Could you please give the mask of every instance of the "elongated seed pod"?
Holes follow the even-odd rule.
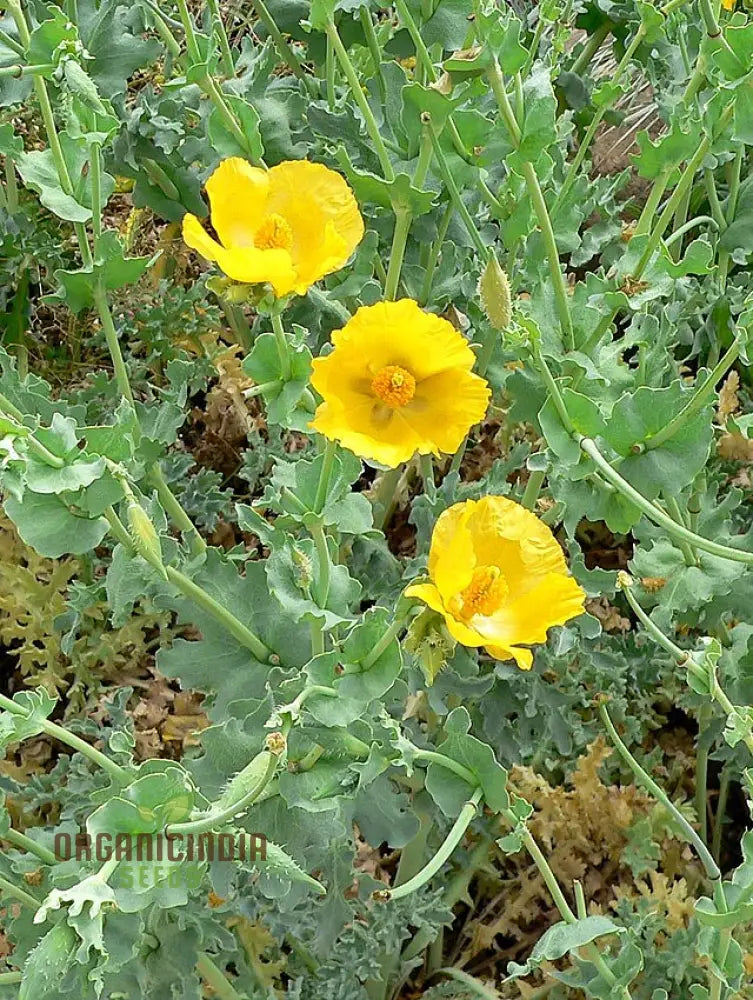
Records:
[[[261,789],[270,768],[277,757],[268,750],[263,750],[258,754],[239,772],[232,778],[217,801],[212,805],[212,812],[220,812],[231,808],[252,793],[257,788]]]
[[[39,942],[28,956],[23,971],[23,978],[18,995],[18,1000],[52,1000],[59,995],[60,981],[72,962],[74,950],[78,943],[78,936],[72,927],[64,920],[55,925]]]
[[[492,327],[499,331],[505,331],[510,323],[512,315],[511,291],[508,278],[506,273],[497,260],[496,256],[492,251],[479,281],[478,291],[485,313]]]

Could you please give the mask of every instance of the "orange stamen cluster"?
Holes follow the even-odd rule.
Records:
[[[499,609],[506,597],[509,589],[499,568],[495,566],[481,566],[474,569],[471,581],[465,589],[458,595],[460,600],[460,617],[467,620],[476,615],[489,616]]]
[[[408,370],[398,365],[389,365],[382,368],[371,381],[371,388],[374,394],[384,403],[393,409],[405,406],[412,400],[415,394],[416,384],[415,378]]]
[[[254,237],[254,245],[259,249],[264,250],[279,249],[290,250],[293,243],[293,232],[288,222],[280,214],[272,213],[264,218]]]

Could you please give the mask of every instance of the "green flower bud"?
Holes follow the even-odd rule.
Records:
[[[499,263],[494,252],[491,252],[487,264],[479,281],[478,292],[486,315],[493,328],[500,331],[506,330],[510,324],[512,315],[512,305],[509,281],[506,273]]]
[[[167,580],[167,576],[163,562],[159,537],[151,520],[147,514],[134,498],[127,504],[127,516],[129,532],[137,552],[155,569]]]

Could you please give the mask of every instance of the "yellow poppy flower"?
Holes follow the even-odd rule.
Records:
[[[469,647],[485,647],[491,656],[501,660],[514,659],[521,669],[531,669],[533,654],[526,646],[546,641],[548,627],[562,624],[583,612],[585,593],[569,574],[563,553],[548,527],[526,508],[502,496],[486,496],[478,500],[455,504],[440,515],[433,531],[428,566],[430,583],[410,585],[405,594],[420,599],[444,617],[449,631],[458,642]]]
[[[318,279],[342,268],[364,235],[364,226],[354,195],[344,179],[324,165],[303,160],[283,162],[267,170],[253,166],[243,159],[234,157],[222,161],[206,182],[210,205],[211,224],[220,242],[208,234],[196,216],[189,214],[184,215],[182,228],[184,241],[208,260],[216,263],[227,276],[239,283],[270,283],[279,298],[293,291],[302,295]]]
[[[476,357],[463,336],[446,320],[423,311],[413,300],[407,299],[361,307],[342,329],[332,332],[333,352],[313,361],[312,384],[325,401],[318,407],[311,427],[360,456],[394,468],[416,454],[454,453],[471,427],[485,416],[490,391],[485,380],[471,371]]]
[[[726,10],[730,11],[734,9],[736,0],[722,0],[722,7]]]

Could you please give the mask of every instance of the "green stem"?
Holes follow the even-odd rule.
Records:
[[[213,990],[219,1000],[243,1000],[226,977],[206,953],[200,953],[197,959],[196,967],[199,974]]]
[[[706,134],[700,142],[698,148],[687,164],[674,191],[667,201],[658,221],[650,234],[647,244],[637,266],[633,276],[636,280],[640,278],[660,243],[663,235],[687,189],[693,180],[696,172],[703,162],[711,143],[710,137]],[[720,129],[724,127],[731,117],[734,105],[730,104],[721,115],[719,121]]]
[[[43,846],[24,834],[9,827],[0,837],[0,839],[4,840],[21,850],[25,851],[34,855],[45,864],[50,865],[57,863],[57,859],[52,851]]]
[[[314,512],[320,514],[324,508],[329,490],[333,471],[337,448],[337,442],[330,439],[325,439],[325,446],[322,457],[322,464],[314,504]]]
[[[372,498],[372,504],[374,515],[374,527],[378,530],[384,530],[389,520],[397,500],[397,492],[400,485],[402,473],[402,466],[386,470],[379,475]]]
[[[373,75],[376,80],[383,106],[387,101],[387,92],[381,66],[381,52],[370,10],[367,6],[361,6],[359,12],[360,21],[371,57],[373,68]]]
[[[674,537],[686,541],[698,549],[729,560],[749,564],[753,563],[753,552],[735,549],[712,541],[691,531],[678,523],[636,490],[615,470],[603,456],[593,440],[586,438],[581,438],[580,443],[582,450],[592,458],[604,478],[615,487],[657,525],[663,528]]]
[[[283,326],[282,317],[279,311],[276,310],[271,313],[271,320],[280,364],[282,381],[288,381],[291,376],[291,371],[292,361],[287,337]]]
[[[265,772],[248,792],[233,804],[221,810],[215,812],[209,811],[204,815],[192,820],[168,825],[165,831],[166,835],[196,835],[222,828],[235,817],[239,816],[247,810],[261,795],[276,773],[279,759],[276,755],[270,753],[270,758]]]
[[[403,621],[396,619],[390,625],[365,657],[361,660],[359,665],[361,672],[366,672],[374,665],[387,649],[393,641],[397,638],[403,627]]]
[[[533,510],[535,506],[540,490],[546,476],[546,472],[542,470],[537,470],[530,473],[521,501],[521,505],[528,510]]]
[[[712,216],[720,232],[723,232],[727,226],[726,220],[721,205],[718,194],[713,169],[706,167],[703,171],[703,179]]]
[[[24,58],[26,54],[24,46],[20,44],[11,36],[0,28],[0,41],[9,48],[16,54]]]
[[[648,790],[670,813],[676,825],[682,832],[685,838],[694,848],[710,880],[714,883],[720,879],[721,874],[717,865],[702,839],[679,810],[660,787],[634,758],[618,734],[609,715],[606,705],[602,703],[599,707],[599,713],[612,741],[623,760],[633,773],[638,783]]]
[[[205,74],[196,81],[205,94],[210,98],[226,128],[233,136],[252,164],[259,166],[264,166],[263,160],[259,158],[237,117],[227,103],[223,94],[210,74]]]
[[[544,358],[538,337],[532,337],[531,342],[531,348],[535,363],[543,377],[555,408],[565,429],[573,436],[578,436],[570,417],[563,397],[549,367]]]
[[[107,295],[101,280],[97,280],[94,289],[93,296],[113,365],[116,380],[120,393],[133,406],[134,400],[126,367],[121,350],[117,333],[107,299]]]
[[[712,853],[718,864],[720,859],[724,824],[731,778],[731,769],[728,764],[725,764],[721,773],[719,785],[719,792],[716,809],[714,815],[714,820],[712,846]]]
[[[61,726],[46,720],[38,720],[37,724],[42,731],[86,756],[104,770],[109,773],[116,783],[124,786],[129,780],[129,773],[101,752]],[[30,712],[11,699],[0,694],[0,707],[14,715],[28,719]]]
[[[258,661],[267,662],[272,651],[249,629],[227,609],[202,588],[180,571],[170,566],[165,566],[165,572],[169,581],[173,583],[184,595],[218,622],[245,648],[249,650]],[[129,533],[118,517],[113,508],[109,506],[104,513],[113,534],[126,550],[132,553],[135,551]]]
[[[206,551],[206,544],[193,522],[173,493],[165,479],[159,463],[155,462],[149,469],[149,477],[156,489],[161,503],[175,524],[187,535],[191,549],[194,555],[199,555]]]
[[[669,248],[690,230],[701,224],[707,224],[717,231],[717,225],[715,221],[712,217],[706,215],[702,215],[693,218],[675,229],[672,234],[665,242],[665,246]]]
[[[102,232],[102,211],[103,207],[101,196],[101,165],[100,148],[98,142],[94,141],[89,144],[89,159],[91,192],[92,226],[94,249],[95,257]]]
[[[646,613],[635,597],[632,588],[632,582],[629,578],[621,580],[618,574],[618,585],[625,596],[631,608],[645,629],[660,646],[673,657],[676,663],[681,666],[692,667],[692,660],[689,653],[678,646],[666,636]]]
[[[311,93],[314,88],[315,84],[305,72],[297,56],[284,37],[263,0],[250,0],[251,7],[255,9],[257,16],[266,29],[279,55],[289,68],[294,76],[306,84]]]
[[[683,554],[684,559],[687,566],[698,566],[698,558],[692,546],[684,540],[679,540],[678,544]],[[676,497],[672,496],[665,499],[668,512],[673,519],[678,523],[685,524],[685,522]]]
[[[395,217],[394,231],[387,272],[384,291],[384,298],[388,301],[394,301],[397,297],[401,270],[408,237],[413,217],[409,208],[393,206]]]
[[[580,175],[580,169],[603,118],[614,102],[613,100],[606,103],[595,112],[584,135],[573,160],[568,169],[565,179],[552,207],[552,214],[556,214],[557,210],[567,197],[573,185]],[[617,83],[622,77],[637,49],[643,40],[646,32],[641,25],[617,66],[611,78],[612,83]]]
[[[712,709],[710,705],[704,703],[699,712],[698,722],[699,728],[696,755],[695,782],[695,804],[700,837],[703,842],[707,843],[707,786],[709,747],[708,742],[705,738],[705,731],[711,719]]]
[[[673,166],[667,167],[655,178],[635,228],[634,235],[644,235],[650,232],[652,223],[660,204],[670,177],[673,171]]]
[[[437,970],[434,974],[435,977],[443,975],[460,983],[477,996],[485,1000],[501,1000],[500,995],[496,990],[486,986],[474,977],[460,969],[452,967],[444,967]]]
[[[442,900],[443,905],[450,909],[466,895],[469,886],[477,871],[485,864],[493,841],[490,837],[483,836],[471,853],[467,861],[455,874],[450,881],[443,895]],[[418,955],[436,939],[437,933],[434,929],[422,928],[407,945],[402,955],[403,961],[407,962]]]
[[[48,450],[45,445],[36,438],[23,423],[25,415],[7,399],[4,395],[0,394],[0,411],[3,411],[21,424],[24,432],[22,436],[32,451],[46,464],[54,468],[64,468],[65,461]]]
[[[413,218],[413,213],[409,205],[393,203],[393,211],[395,215],[395,225],[385,285],[385,300],[394,301],[397,297],[402,266],[408,237]],[[423,123],[418,160],[414,175],[413,184],[418,190],[423,189],[430,165],[433,150],[430,123]]]
[[[310,529],[314,542],[316,550],[319,570],[317,590],[315,597],[316,602],[321,609],[325,609],[329,595],[330,583],[331,564],[326,535],[322,524],[313,524]]]
[[[569,924],[575,923],[578,919],[567,901],[557,879],[548,862],[528,828],[524,827],[521,835],[523,844],[537,867],[563,920]],[[616,984],[616,978],[594,944],[584,949],[589,958],[596,966],[605,980],[612,986]],[[504,810],[502,814],[512,828],[518,827],[518,819],[512,811]],[[631,996],[626,987],[620,987],[618,995],[623,1000],[631,1000]]]
[[[199,65],[202,61],[201,54],[196,36],[192,19],[187,4],[186,0],[176,0],[178,6],[180,18],[183,28],[186,46],[192,65]]]
[[[429,882],[438,871],[442,868],[462,839],[477,812],[478,805],[483,795],[482,789],[478,786],[469,801],[465,803],[445,840],[437,852],[425,866],[411,879],[387,891],[386,896],[389,900],[401,899],[413,893]]]
[[[420,454],[419,459],[420,469],[426,495],[431,503],[436,499],[436,486],[434,472],[433,458],[431,454]]]
[[[522,168],[523,174],[544,242],[554,291],[556,307],[565,345],[570,350],[575,350],[574,332],[567,291],[551,220],[534,166],[530,161],[525,161]],[[501,115],[515,146],[519,146],[521,139],[521,132],[508,98],[502,74],[495,58],[487,75]]]
[[[0,876],[0,893],[5,893],[24,905],[25,905],[36,911],[40,908],[41,904],[36,898],[19,887],[16,886],[6,878]]]
[[[335,71],[336,67],[334,50],[331,39],[327,36],[326,41],[325,64],[325,70],[326,90],[328,107],[330,111],[334,111],[336,104],[335,79]]]
[[[271,654],[270,650],[255,633],[250,630],[225,607],[183,573],[169,565],[165,569],[168,579],[187,597],[224,627],[239,643],[251,652],[256,659],[262,662],[267,662]]]
[[[452,203],[463,221],[469,236],[482,262],[485,262],[488,255],[487,249],[472,217],[462,198],[453,175],[450,170],[438,137],[431,127],[430,133],[434,154],[440,174],[449,194]]]
[[[730,166],[729,177],[729,190],[725,216],[725,220],[728,226],[733,222],[736,214],[740,187],[741,169],[745,153],[745,145],[740,143],[735,158]],[[720,248],[718,262],[718,277],[722,292],[726,290],[727,277],[731,259],[730,253],[726,250]]]
[[[353,96],[362,114],[367,131],[371,139],[376,153],[379,160],[384,178],[388,181],[394,180],[394,171],[378,126],[367,100],[363,92],[359,78],[341,39],[334,21],[329,21],[325,29],[327,36],[331,41],[339,62],[348,82]]]
[[[221,57],[220,61],[224,75],[229,78],[235,77],[235,69],[233,58],[218,2],[218,0],[207,0],[214,31],[217,36],[219,42]]]
[[[49,73],[55,69],[54,64],[40,64],[30,65],[14,64],[8,66],[0,67],[0,78],[20,78],[31,75],[42,75]]]
[[[586,43],[571,67],[571,72],[580,77],[589,66],[593,58],[614,26],[610,21],[605,21],[588,39]]]
[[[716,385],[732,366],[739,356],[740,348],[740,340],[735,340],[722,357],[709,375],[681,410],[652,437],[645,442],[646,451],[659,447],[676,435],[694,415],[706,406],[714,394]]]
[[[434,276],[448,228],[455,210],[454,202],[449,201],[446,207],[439,224],[436,237],[432,244],[419,300],[419,304],[424,306],[429,302]]]
[[[18,984],[22,982],[24,977],[22,972],[9,971],[11,972],[6,972],[0,973],[0,985]]]

